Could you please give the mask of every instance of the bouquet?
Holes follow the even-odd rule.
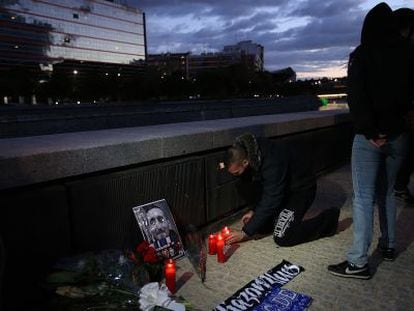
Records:
[[[134,266],[132,270],[132,277],[134,282],[141,287],[146,284],[152,282],[160,282],[163,277],[163,263],[162,258],[159,257],[154,247],[151,246],[148,242],[144,240],[136,247],[135,251],[129,251],[127,256],[132,262]]]
[[[45,288],[48,293],[45,304],[44,310],[61,310],[76,311],[97,309],[108,310],[137,310],[141,307],[150,310],[182,310],[182,306],[176,304],[184,304],[187,310],[196,310],[183,297],[171,295],[164,284],[160,283],[164,276],[164,268],[163,259],[157,255],[156,250],[147,241],[143,241],[133,250],[106,250],[96,253],[87,253],[62,259],[55,265],[54,270],[46,279]]]

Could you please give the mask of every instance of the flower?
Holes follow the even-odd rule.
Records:
[[[177,302],[170,297],[170,293],[168,289],[164,284],[160,285],[159,283],[149,283],[142,287],[139,293],[139,302],[141,310],[148,311],[153,310],[155,306],[159,306],[167,309],[168,310],[181,311],[185,311],[185,306],[182,304]]]
[[[144,259],[144,262],[152,263],[156,263],[156,262],[160,261],[159,257],[158,257],[156,252],[154,248],[152,247],[150,247],[144,254],[143,261]]]
[[[144,241],[141,242],[136,248],[136,252],[143,254],[144,253],[150,248],[150,246],[148,242],[144,240]]]
[[[163,276],[163,270],[162,259],[158,255],[154,247],[152,247],[147,241],[143,241],[136,247],[134,252],[129,252],[127,256],[135,265],[134,269],[133,274],[137,283],[146,283],[149,281],[160,281]],[[149,280],[142,280],[146,278]]]

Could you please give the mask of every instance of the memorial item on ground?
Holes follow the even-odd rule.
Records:
[[[279,264],[248,283],[212,310],[217,311],[221,311],[230,310],[235,311],[239,310],[250,311],[263,311],[267,310],[278,311],[297,311],[306,310],[312,301],[311,297],[291,291],[287,289],[280,288],[305,270],[302,267],[291,263],[285,260]]]
[[[153,247],[154,247],[158,255],[166,259],[170,258],[175,259],[182,258],[185,254],[184,247],[172,214],[166,199],[156,201],[134,207],[133,211],[144,239]]]

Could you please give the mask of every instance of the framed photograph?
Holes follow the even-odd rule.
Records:
[[[154,247],[159,255],[164,258],[170,258],[177,259],[185,255],[183,244],[168,204],[166,199],[156,201],[134,207],[132,208],[144,239],[147,240],[150,245]]]

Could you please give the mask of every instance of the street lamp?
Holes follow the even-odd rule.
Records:
[[[78,72],[78,70],[74,69],[73,72],[73,79],[72,92],[72,96],[74,97],[78,95],[76,95],[77,93],[77,77],[76,79]],[[73,98],[72,99],[73,101]]]

